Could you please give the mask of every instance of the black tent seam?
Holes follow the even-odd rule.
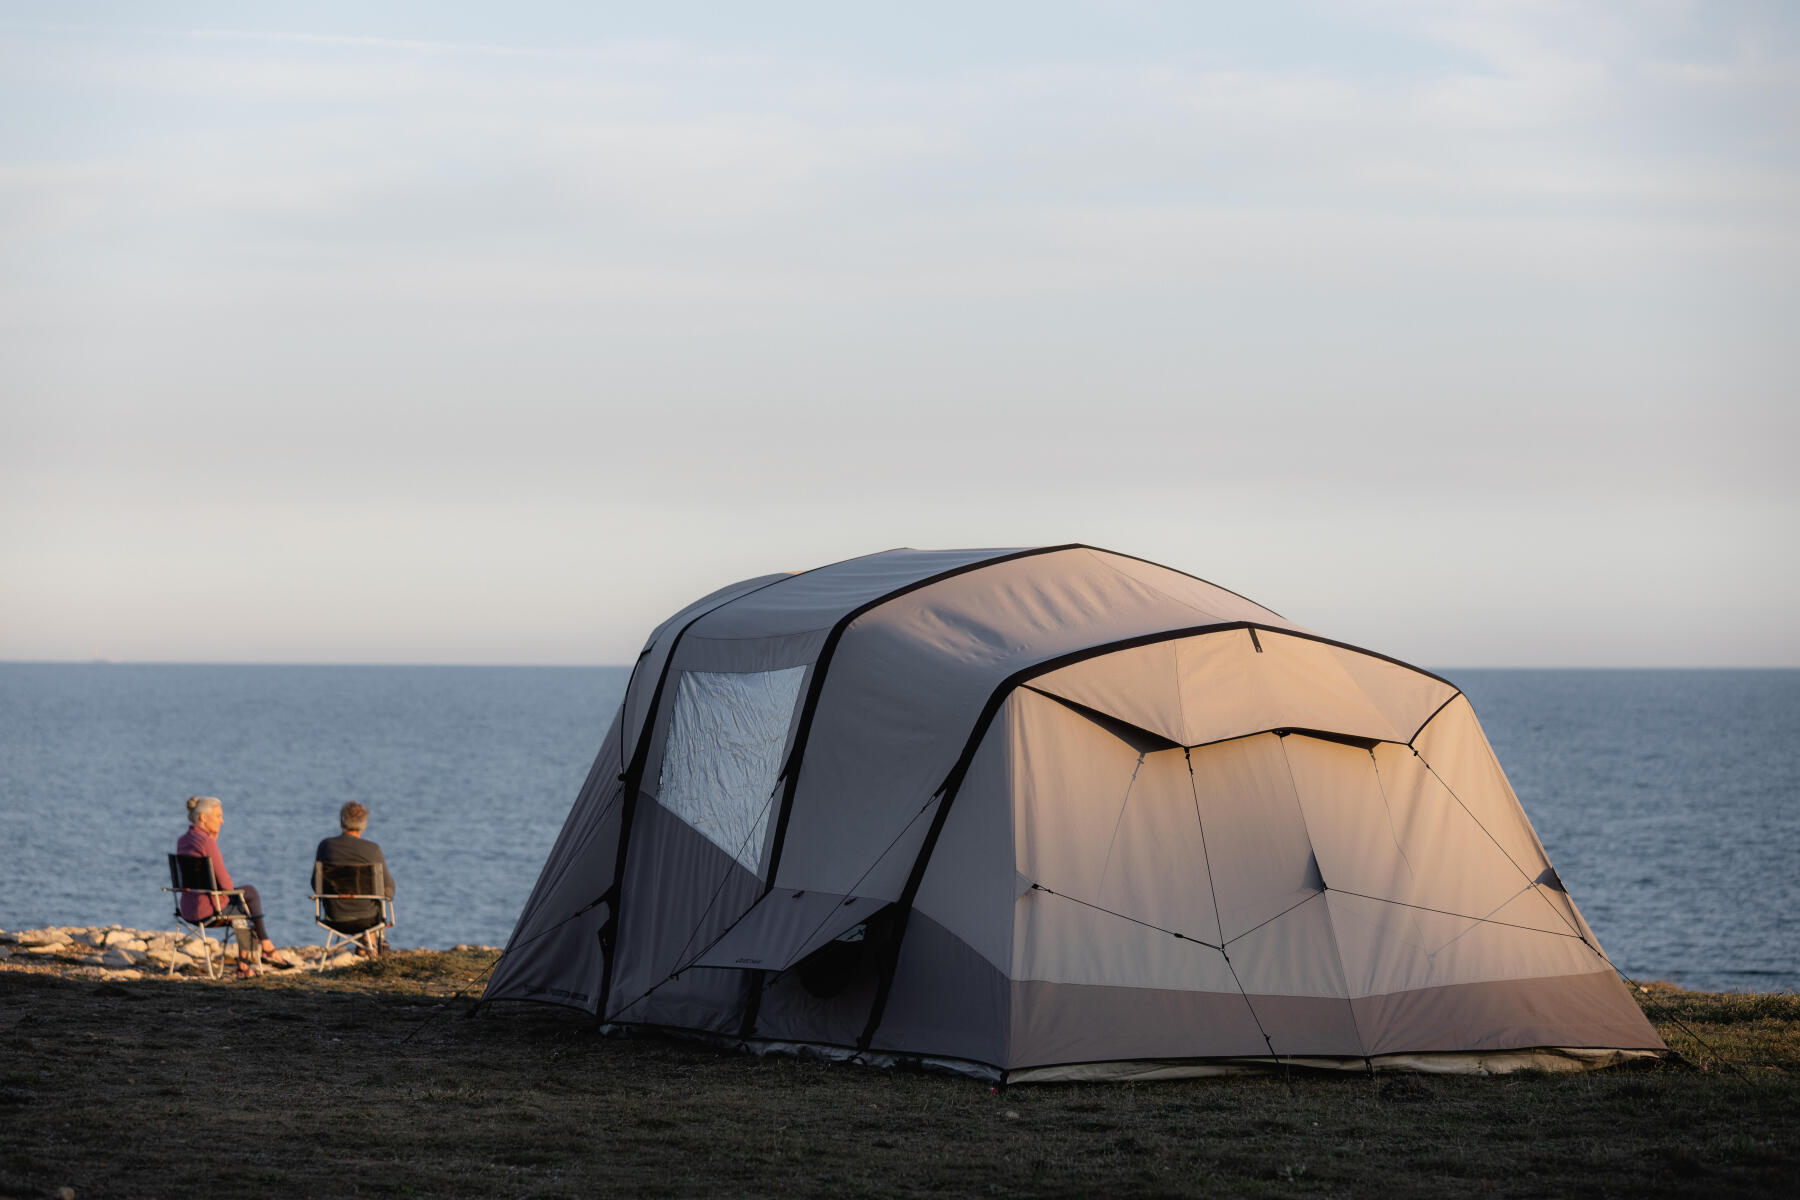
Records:
[[[1042,696],[1098,724],[1109,721],[1139,732],[1164,744],[1159,748],[1139,753],[1165,753],[1177,749],[1189,750],[1206,749],[1236,741],[1269,735],[1285,736],[1294,735],[1370,750],[1376,745],[1388,744],[1410,748],[1409,744],[1389,738],[1376,738],[1345,734],[1310,727],[1280,726],[1248,731],[1204,742],[1187,745],[1171,739],[1165,735],[1038,687],[1024,684],[1017,689]]]

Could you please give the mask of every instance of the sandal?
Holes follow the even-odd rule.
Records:
[[[240,979],[249,979],[256,978],[259,974],[258,968],[248,961],[241,960],[237,963],[236,976]]]
[[[280,950],[267,952],[262,955],[262,961],[264,965],[283,970],[294,969],[298,965],[291,959],[285,956]]]

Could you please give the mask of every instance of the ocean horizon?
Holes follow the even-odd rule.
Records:
[[[307,897],[313,846],[336,831],[337,806],[354,798],[372,809],[368,837],[382,845],[398,885],[396,945],[503,944],[589,768],[629,676],[625,666],[531,666],[1,662],[0,667],[0,810],[20,852],[13,885],[0,894],[0,929],[73,924],[170,928],[166,864],[193,794],[220,795],[227,814],[220,842],[233,877],[261,889],[274,938],[285,944],[316,940]],[[1628,975],[1710,990],[1793,990],[1800,986],[1800,891],[1792,872],[1800,847],[1800,668],[1432,668],[1465,690],[1559,873],[1616,964]]]

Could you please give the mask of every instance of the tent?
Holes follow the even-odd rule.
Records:
[[[1478,1071],[1595,1065],[1664,1050],[1558,878],[1461,692],[1438,675],[1307,631],[1236,593],[1163,566],[1079,544],[1026,549],[888,552],[734,584],[693,603],[657,627],[636,662],[622,702],[483,998],[546,1001],[588,1010],[609,1026],[678,1030],[749,1046],[946,1067],[1005,1081],[1166,1076],[1285,1066]]]

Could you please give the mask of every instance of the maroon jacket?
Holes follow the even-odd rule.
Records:
[[[223,861],[221,852],[215,839],[198,826],[190,826],[177,842],[176,853],[183,855],[205,856],[211,860],[216,885],[221,890],[232,890],[234,885]],[[180,910],[184,919],[191,921],[203,920],[214,915],[214,906],[209,896],[184,893],[179,896]]]

